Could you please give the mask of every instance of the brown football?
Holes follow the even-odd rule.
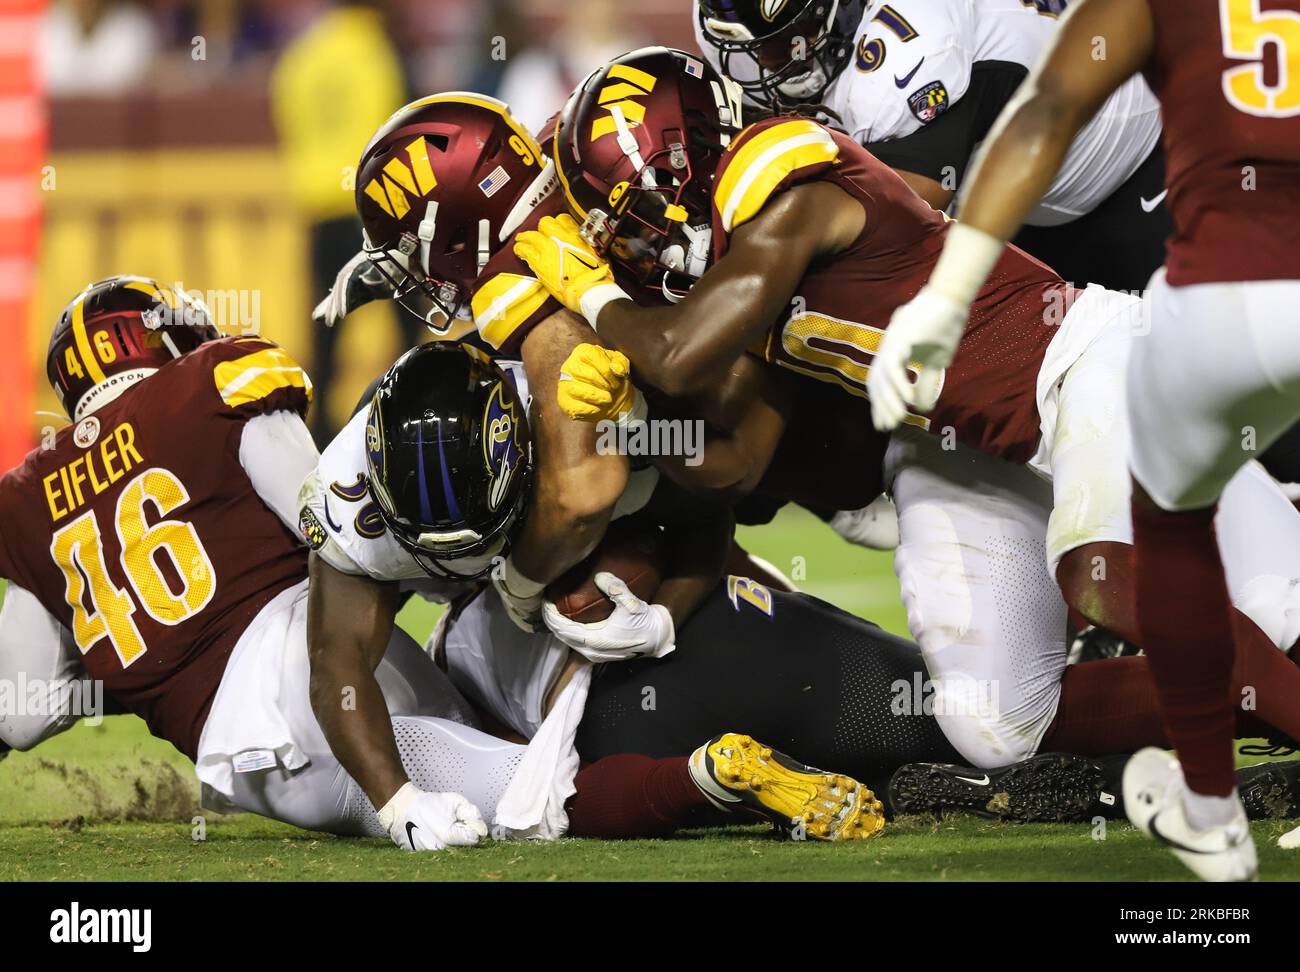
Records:
[[[554,603],[563,615],[582,624],[605,620],[613,612],[614,604],[595,586],[594,577],[597,572],[607,571],[621,578],[636,596],[649,601],[661,583],[666,557],[662,532],[654,527],[617,520],[610,524],[605,536],[594,552],[546,587],[545,597]]]

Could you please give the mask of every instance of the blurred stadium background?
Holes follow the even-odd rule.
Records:
[[[314,431],[323,438],[347,412],[361,388],[420,333],[386,307],[367,307],[337,333],[314,334],[309,311],[361,238],[352,213],[352,168],[370,134],[386,116],[412,98],[443,89],[475,90],[503,97],[530,126],[539,126],[587,71],[617,53],[650,41],[691,46],[690,0],[588,0],[568,4],[557,0],[0,0],[0,333],[21,351],[0,361],[0,403],[11,418],[0,431],[0,465],[8,469],[62,419],[43,378],[47,334],[63,305],[89,282],[114,273],[137,273],[202,293],[228,332],[256,330],[285,345],[313,373],[319,397]]]

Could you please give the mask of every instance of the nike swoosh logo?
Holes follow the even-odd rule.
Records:
[[[909,84],[926,58],[923,56],[913,69],[901,79],[896,74],[894,77],[895,83],[898,88],[903,88]]]
[[[977,786],[987,786],[990,782],[990,778],[987,774],[980,778],[970,778],[962,776],[957,776],[956,778]]]
[[[328,496],[324,496],[324,511],[327,524],[337,533],[342,533],[342,527],[333,520],[330,510]]]
[[[1145,213],[1151,213],[1160,205],[1167,195],[1168,189],[1166,189],[1149,201],[1144,197],[1140,197],[1140,203],[1141,207]]]
[[[407,838],[413,850],[416,849],[412,835],[414,831],[418,829],[417,825],[410,821],[406,822],[406,830]]]
[[[1148,825],[1151,835],[1156,841],[1176,850],[1199,855],[1209,855],[1217,852],[1212,850],[1203,850],[1187,846],[1163,834],[1157,827],[1157,821],[1159,813],[1149,821]]]

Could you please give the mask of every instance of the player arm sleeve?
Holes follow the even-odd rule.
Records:
[[[91,714],[94,684],[85,675],[80,656],[69,632],[25,588],[9,583],[0,612],[0,679],[13,691],[12,704],[0,706],[0,741],[12,749],[27,750],[72,726],[82,714]]]
[[[998,115],[1028,72],[1023,66],[1012,62],[989,61],[973,65],[968,89],[955,104],[932,121],[910,134],[900,138],[866,142],[865,147],[884,163],[894,169],[922,175],[953,189],[959,187],[976,148],[983,141]]]
[[[240,463],[261,500],[292,532],[299,532],[300,489],[304,481],[315,469],[319,461],[319,454],[303,420],[297,412],[281,410],[252,417],[244,426],[239,449]]]

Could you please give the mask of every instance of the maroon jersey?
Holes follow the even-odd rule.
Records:
[[[1269,279],[1300,279],[1300,4],[1278,0],[1148,0],[1155,26],[1155,51],[1145,75],[1161,104],[1167,165],[1168,203],[1175,229],[1167,244],[1166,276],[1170,285]]]
[[[73,635],[90,676],[104,681],[105,690],[193,760],[200,734],[232,649],[249,622],[277,594],[306,577],[305,547],[260,500],[239,461],[243,425],[254,415],[285,409],[305,413],[311,390],[305,374],[281,348],[258,338],[232,338],[211,342],[171,362],[56,437],[53,448],[38,449],[0,480],[0,575],[30,591]]]
[[[476,327],[481,338],[504,357],[517,358],[523,339],[540,322],[563,309],[544,287],[525,263],[513,253],[513,236],[505,246],[490,258],[472,285],[471,307]],[[553,190],[521,224],[515,232],[535,230],[543,217],[559,215],[568,211],[563,195]]]
[[[849,248],[810,266],[788,315],[776,323],[757,352],[769,361],[865,398],[870,364],[892,313],[916,294],[932,274],[947,232],[947,218],[920,199],[896,174],[850,138],[807,119],[774,118],[750,126],[735,139],[721,161],[714,181],[713,232],[716,257],[726,252],[729,234],[760,211],[767,201],[787,187],[813,179],[833,182],[863,204],[867,217],[863,232]],[[1035,387],[1045,351],[1075,293],[1049,269],[1014,247],[1009,247],[976,300],[953,365],[948,368],[936,406],[928,416],[910,415],[908,422],[938,432],[951,426],[959,440],[986,453],[1021,462],[1033,456],[1040,436]]]

